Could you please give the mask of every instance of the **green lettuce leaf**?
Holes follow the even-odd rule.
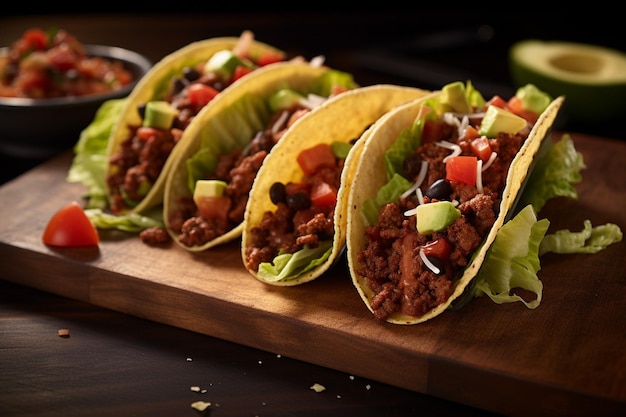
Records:
[[[616,224],[609,223],[595,227],[592,226],[591,221],[585,219],[583,231],[577,232],[571,232],[568,230],[560,230],[552,234],[547,235],[542,241],[538,251],[540,255],[550,252],[561,254],[584,253],[596,253],[604,249],[608,246],[622,240],[623,234],[620,228]]]
[[[116,215],[105,212],[98,208],[85,209],[85,213],[94,226],[99,229],[115,229],[131,233],[138,233],[146,229],[153,227],[164,227],[162,216],[162,206],[152,210],[144,216],[136,213],[130,213],[122,215]]]
[[[528,205],[511,220],[505,224],[499,231],[494,242],[490,248],[478,274],[474,279],[473,295],[476,297],[486,295],[499,304],[519,301],[524,303],[528,308],[534,309],[541,303],[543,286],[536,273],[540,270],[539,253],[539,246],[550,224],[547,219],[538,220],[532,206]],[[515,293],[515,289],[522,289],[535,294],[535,299],[528,301],[521,296]]]
[[[546,138],[544,143],[545,147],[539,156],[537,162],[530,175],[518,203],[518,207],[523,207],[531,203],[537,213],[541,211],[547,201],[556,197],[578,198],[578,193],[572,184],[578,183],[582,181],[581,171],[585,166],[582,154],[575,149],[572,139],[568,134],[563,134],[560,140],[554,142]]]
[[[86,188],[87,208],[104,208],[107,204],[105,177],[107,165],[107,149],[111,131],[120,114],[127,99],[113,99],[103,103],[97,111],[93,120],[81,133],[78,141],[74,147],[74,157],[66,178],[67,182],[83,184]]]
[[[295,278],[323,264],[328,258],[332,250],[332,241],[323,241],[315,248],[306,247],[292,254],[282,253],[275,257],[272,263],[260,263],[257,275],[267,281],[276,282]]]

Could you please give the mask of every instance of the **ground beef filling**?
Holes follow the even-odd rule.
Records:
[[[211,86],[217,91],[221,91],[226,87],[226,83],[218,78],[216,74],[212,73],[201,75],[202,67],[196,68],[184,68],[182,77],[174,78],[166,95],[165,99],[179,112],[170,130],[152,129],[152,134],[148,136],[136,134],[140,126],[130,126],[131,133],[129,137],[123,141],[117,152],[110,157],[109,163],[111,167],[106,179],[111,199],[110,208],[112,212],[119,213],[134,206],[144,198],[150,188],[156,181],[166,161],[185,129],[204,106],[194,104],[188,99],[189,85],[200,83]],[[143,106],[139,106],[138,110],[143,119]]]
[[[205,178],[222,180],[228,183],[224,194],[231,199],[227,219],[208,219],[199,215],[198,210],[192,198],[188,197],[179,201],[178,206],[168,217],[168,224],[171,230],[178,234],[178,241],[186,246],[201,246],[228,232],[242,222],[250,191],[254,180],[266,156],[280,139],[287,129],[300,117],[309,110],[300,106],[295,106],[287,110],[280,111],[273,115],[266,129],[258,132],[245,149],[241,150],[234,150],[219,157],[215,172],[207,174]],[[281,117],[283,112],[288,112],[288,118]],[[277,121],[282,126],[276,126]]]
[[[366,228],[366,244],[357,256],[359,266],[356,272],[363,277],[374,293],[371,305],[375,318],[385,320],[395,312],[418,317],[448,300],[453,291],[454,282],[459,278],[474,252],[489,232],[498,214],[501,195],[506,179],[506,174],[513,158],[517,153],[525,137],[522,133],[515,135],[501,134],[495,139],[490,139],[491,148],[498,156],[492,165],[483,172],[483,192],[479,193],[476,187],[450,181],[451,193],[447,200],[459,202],[458,208],[462,215],[444,231],[425,236],[417,233],[415,216],[404,216],[406,211],[415,207],[418,203],[414,194],[395,203],[389,203],[380,208],[377,225]],[[445,165],[442,159],[451,152],[435,144],[438,139],[460,144],[463,155],[471,155],[468,142],[458,139],[458,135],[452,130],[446,134],[453,136],[438,138],[422,145],[415,154],[406,159],[426,160],[430,168],[421,189],[423,193],[437,180],[445,177]],[[424,264],[419,254],[421,246],[439,239],[445,239],[451,247],[450,255],[445,259],[427,258],[441,270],[436,274]],[[425,196],[424,203],[436,200]],[[405,161],[407,167],[417,164]],[[415,178],[411,173],[407,178]]]
[[[313,185],[321,181],[331,185],[338,190],[340,186],[341,173],[345,160],[337,157],[335,167],[326,167],[319,170],[313,175],[304,177],[301,183],[296,184],[292,183],[284,185],[287,190],[291,187],[299,191],[294,192],[288,191],[284,201],[277,201],[275,211],[266,211],[259,225],[250,230],[250,243],[245,251],[246,266],[249,270],[258,271],[260,263],[272,262],[279,252],[288,253],[294,253],[302,249],[306,245],[311,248],[318,247],[320,242],[333,239],[334,230],[334,216],[335,206],[318,207],[311,204],[310,193]]]

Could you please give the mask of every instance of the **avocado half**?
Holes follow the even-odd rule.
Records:
[[[576,122],[601,122],[625,115],[626,103],[626,54],[610,48],[585,44],[558,41],[524,40],[514,44],[509,51],[509,62],[511,74],[514,83],[519,86],[531,83],[554,97],[564,95],[565,99],[564,111],[569,121]]]

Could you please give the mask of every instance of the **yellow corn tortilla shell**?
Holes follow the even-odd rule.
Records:
[[[137,110],[138,105],[154,100],[162,100],[167,92],[173,77],[180,76],[184,67],[191,66],[208,60],[216,53],[223,50],[232,50],[240,41],[240,37],[217,37],[191,43],[164,57],[151,68],[137,84],[127,99],[119,118],[112,130],[108,144],[107,153],[109,157],[114,154],[131,134],[130,126],[138,126],[142,122]],[[166,176],[172,164],[174,152],[185,138],[183,136],[166,162],[157,180],[152,186],[148,193],[138,205],[127,211],[141,213],[162,203]],[[270,52],[286,56],[285,52],[262,42],[252,40],[250,47],[250,55],[255,56]],[[107,166],[107,175],[112,166]],[[236,82],[229,86],[226,90],[237,84]]]
[[[377,119],[397,105],[425,96],[430,92],[421,89],[391,85],[373,85],[348,91],[330,99],[297,121],[281,139],[266,158],[258,173],[252,188],[244,216],[244,227],[242,235],[242,261],[246,264],[246,249],[250,243],[250,231],[260,223],[266,211],[275,211],[276,207],[271,201],[268,191],[274,182],[279,181],[284,183],[302,181],[303,173],[296,160],[301,151],[321,143],[343,142],[348,143],[352,140],[361,136]],[[346,201],[347,191],[354,175],[354,165],[350,162],[355,160],[361,150],[360,139],[350,151],[344,165],[334,216],[334,232],[331,253],[328,259],[316,268],[296,277],[280,280],[265,280],[255,271],[247,269],[254,277],[266,283],[278,286],[294,286],[314,280],[328,270],[344,249],[346,237]]]
[[[347,257],[352,281],[363,301],[372,313],[371,302],[374,294],[363,277],[357,273],[358,264],[357,255],[366,244],[365,231],[367,225],[362,214],[363,203],[368,199],[375,197],[378,191],[387,181],[387,170],[383,154],[395,142],[402,130],[411,127],[425,99],[419,99],[398,107],[379,119],[364,142],[360,157],[356,164],[356,171],[348,197],[348,205],[347,222],[348,226]],[[421,323],[437,316],[447,309],[453,301],[462,295],[464,290],[479,271],[487,251],[493,242],[509,211],[513,209],[514,204],[542,142],[548,135],[565,98],[559,96],[548,107],[539,118],[516,156],[511,163],[502,197],[499,213],[491,230],[458,281],[454,283],[453,292],[447,301],[439,305],[422,316],[416,317],[394,312],[386,321],[390,323],[408,325]]]
[[[260,115],[251,110],[241,108],[241,102],[247,97],[255,97],[266,100],[275,92],[283,88],[289,88],[299,91],[306,91],[327,71],[329,67],[311,65],[304,61],[293,61],[276,63],[257,70],[247,76],[231,88],[227,94],[221,94],[214,99],[211,106],[203,108],[186,130],[186,142],[175,148],[175,156],[172,160],[169,172],[165,182],[164,197],[164,219],[168,233],[177,244],[187,250],[194,252],[203,251],[215,246],[223,244],[241,236],[243,228],[243,222],[224,234],[204,244],[190,247],[179,242],[177,234],[168,226],[168,220],[172,212],[176,210],[179,199],[192,196],[188,186],[188,174],[187,161],[203,148],[203,144],[210,144],[212,152],[224,153],[234,149],[243,149],[251,140],[255,133],[266,128],[270,114]],[[246,127],[240,130],[233,127]]]

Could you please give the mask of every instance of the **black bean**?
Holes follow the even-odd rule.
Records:
[[[285,202],[286,200],[286,195],[285,186],[284,184],[279,182],[275,182],[270,188],[270,198],[273,204],[277,205],[280,202]]]
[[[424,195],[432,199],[443,200],[449,200],[453,190],[448,180],[441,178],[432,183],[425,192]]]
[[[185,67],[183,70],[183,75],[186,80],[192,82],[200,78],[201,75],[199,71],[194,68],[190,67]]]
[[[303,210],[308,209],[311,205],[310,197],[307,193],[303,192],[296,192],[295,194],[287,196],[286,201],[289,208],[296,210]]]

